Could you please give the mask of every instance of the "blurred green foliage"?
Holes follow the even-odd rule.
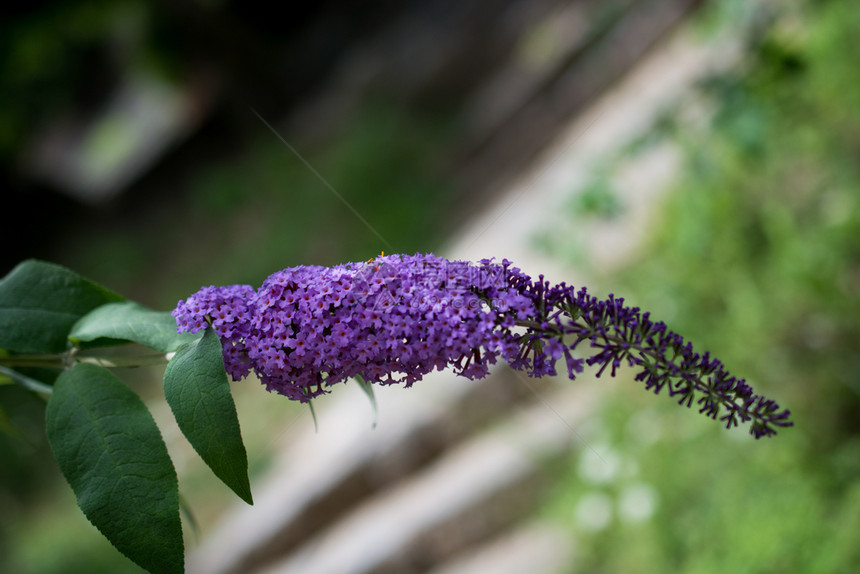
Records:
[[[687,169],[661,209],[657,235],[647,255],[620,279],[639,305],[671,318],[673,327],[732,360],[732,367],[756,380],[779,382],[793,400],[812,401],[828,412],[818,412],[806,428],[814,428],[822,441],[829,434],[856,430],[860,369],[860,182],[860,69],[847,70],[844,61],[860,58],[860,47],[855,40],[860,29],[860,15],[846,2],[831,1],[776,20],[754,48],[748,70],[741,75],[712,78],[701,89],[717,107],[708,129],[696,132],[677,125],[673,136],[685,152]]]
[[[811,465],[806,453],[813,445],[806,436],[788,430],[774,440],[754,442],[743,430],[724,431],[716,424],[669,405],[665,407],[646,395],[631,400],[629,391],[607,404],[600,428],[583,430],[585,438],[601,457],[583,455],[572,460],[544,517],[570,530],[577,541],[576,559],[569,572],[602,572],[649,573],[653,572],[732,573],[808,572],[849,574],[860,559],[855,534],[860,523],[860,482],[856,481],[860,444],[846,445]],[[639,516],[630,510],[629,494],[637,490],[654,491],[654,511],[645,508]],[[590,501],[608,500],[608,522],[594,526],[594,508]]]
[[[155,199],[145,217],[131,217],[121,224],[106,222],[68,238],[63,247],[63,263],[155,308],[172,308],[177,300],[208,284],[260,284],[273,271],[300,264],[328,265],[373,257],[384,250],[401,252],[432,251],[451,227],[454,191],[444,178],[434,151],[446,137],[445,119],[416,117],[398,107],[369,104],[341,126],[327,144],[305,147],[290,141],[302,158],[297,157],[268,127],[248,112],[249,130],[254,133],[234,156],[217,161],[177,182],[178,188],[167,204]],[[355,216],[353,209],[364,217],[371,229]]]
[[[627,459],[633,477],[654,488],[659,502],[651,519],[635,525],[622,521],[612,482],[596,485],[584,478],[577,455],[547,506],[547,514],[583,540],[572,572],[799,573],[849,573],[860,563],[855,537],[860,521],[860,210],[860,31],[860,13],[852,0],[785,3],[754,40],[744,71],[710,78],[700,89],[716,111],[703,130],[676,122],[662,125],[661,136],[678,145],[684,155],[684,170],[661,206],[653,240],[636,264],[611,279],[613,291],[668,323],[671,328],[722,359],[733,373],[748,378],[756,389],[792,409],[797,427],[783,430],[774,440],[754,441],[740,430],[724,431],[718,423],[693,417],[674,405],[663,406],[646,395],[634,407],[625,384],[624,400],[613,400],[604,413],[605,429],[594,445]],[[604,529],[588,530],[575,514],[580,501],[596,490],[609,495],[613,519]],[[635,427],[647,417],[649,433]]]
[[[161,34],[163,23],[156,23],[155,12],[151,6],[138,0],[94,0],[85,2],[56,1],[17,6],[0,19],[0,162],[12,161],[25,147],[35,130],[43,129],[47,124],[76,109],[87,111],[99,103],[98,99],[123,69],[145,66],[160,73],[170,73],[178,60],[170,56]]]
[[[568,210],[575,215],[577,219],[592,217],[611,219],[619,215],[623,209],[617,197],[617,193],[611,181],[610,175],[597,170],[588,185],[579,192],[569,203]]]

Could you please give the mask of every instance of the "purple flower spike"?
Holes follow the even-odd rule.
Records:
[[[556,362],[563,357],[571,380],[588,364],[597,367],[598,376],[608,371],[613,377],[622,365],[639,369],[636,378],[657,394],[664,388],[684,406],[697,405],[703,414],[726,423],[727,428],[749,421],[755,438],[776,434],[776,427],[792,426],[788,411],[752,391],[745,381],[731,376],[719,361],[698,353],[678,335],[612,295],[603,301],[563,284],[552,286],[541,276],[536,282],[506,261],[482,260],[477,264],[420,254],[381,256],[371,261],[330,267],[300,266],[273,273],[256,292],[250,286],[205,287],[178,305],[174,312],[179,332],[195,332],[211,324],[223,343],[225,368],[237,381],[253,371],[268,389],[303,402],[328,391],[329,386],[358,376],[368,383],[411,385],[433,370],[451,369],[457,374],[471,379],[484,378],[499,359],[535,377],[557,375]],[[585,360],[572,354],[585,341],[591,353]]]

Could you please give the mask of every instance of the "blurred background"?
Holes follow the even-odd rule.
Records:
[[[529,272],[622,295],[714,355],[758,390],[792,410],[797,426],[761,442],[640,391],[631,380],[526,381],[502,369],[480,384],[441,380],[381,393],[378,429],[360,392],[347,386],[320,402],[318,432],[306,411],[248,381],[234,385],[257,505],[244,509],[190,452],[162,404],[157,369],[136,369],[122,373],[150,404],[172,453],[193,518],[185,517],[190,572],[554,573],[605,572],[855,572],[860,565],[860,440],[860,13],[852,0],[674,0],[310,3],[283,11],[263,2],[42,1],[4,10],[0,23],[0,173],[6,234],[0,274],[30,256],[61,263],[141,303],[164,311],[205,284],[259,283],[281,267],[368,259],[383,251],[467,257],[509,257]],[[52,459],[43,434],[44,403],[16,387],[0,384],[3,434],[0,438],[0,571],[13,573],[138,572],[85,521]],[[513,444],[519,449],[510,459],[491,457]]]

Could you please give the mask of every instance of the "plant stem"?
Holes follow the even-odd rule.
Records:
[[[71,362],[67,353],[61,354],[45,354],[23,355],[10,355],[6,356],[0,355],[0,365],[10,367],[32,367],[65,368],[70,366]]]
[[[72,361],[80,363],[86,363],[93,364],[108,368],[127,367],[136,367],[166,365],[175,353],[171,352],[166,354],[162,353],[142,355],[101,357],[102,356],[74,356]]]
[[[161,365],[166,365],[175,353],[158,353],[106,356],[82,355],[73,350],[69,352],[57,354],[14,355],[0,356],[0,368],[9,367],[31,367],[68,368],[77,363],[87,363],[94,364],[108,368],[125,367],[137,367]]]
[[[26,376],[6,367],[0,366],[0,372],[11,378],[14,382],[29,390],[39,393],[46,394],[51,394],[53,390],[51,386]]]

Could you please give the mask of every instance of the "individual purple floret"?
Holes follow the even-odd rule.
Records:
[[[691,345],[637,308],[625,307],[621,298],[598,299],[564,284],[552,286],[541,277],[535,282],[505,259],[499,264],[486,259],[476,264],[419,254],[382,256],[368,262],[343,264],[335,267],[299,266],[273,273],[256,292],[249,286],[205,287],[178,305],[174,312],[180,332],[195,332],[211,324],[223,343],[226,370],[237,380],[254,371],[268,389],[303,402],[323,393],[332,385],[358,376],[368,383],[410,385],[431,371],[450,368],[459,375],[473,379],[484,377],[499,359],[532,376],[556,375],[556,362],[564,357],[568,377],[572,379],[588,365],[598,367],[597,376],[609,369],[612,376],[623,363],[638,369],[636,378],[658,394],[664,387],[684,405],[697,404],[703,413],[731,427],[750,420],[755,438],[776,434],[776,427],[791,426],[788,411],[754,393],[744,380],[732,377],[718,360],[694,352]],[[574,352],[586,340],[591,353],[587,358],[574,357]]]

